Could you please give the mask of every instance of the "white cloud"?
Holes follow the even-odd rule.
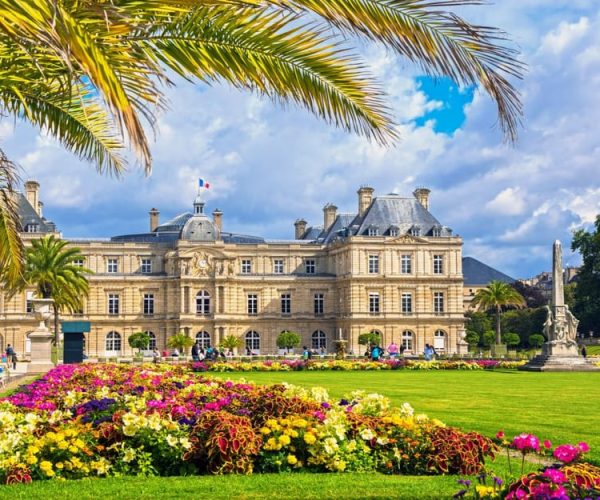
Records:
[[[487,211],[501,216],[519,215],[524,212],[526,205],[522,192],[519,187],[514,188],[510,187],[503,190],[492,200],[486,204]]]
[[[574,23],[562,22],[557,28],[546,35],[542,40],[541,47],[543,51],[547,51],[553,54],[560,54],[565,48],[579,40],[586,34],[590,26],[589,21],[587,17],[583,17]]]

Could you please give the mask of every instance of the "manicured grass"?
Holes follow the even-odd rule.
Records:
[[[357,389],[384,394],[397,406],[407,401],[419,412],[438,418],[448,424],[467,430],[475,430],[493,437],[500,428],[510,437],[522,432],[535,433],[543,439],[549,439],[556,444],[586,442],[591,446],[590,460],[600,465],[600,433],[598,429],[600,409],[600,373],[544,373],[509,371],[416,371],[400,370],[394,371],[341,372],[272,372],[209,374],[223,378],[252,380],[258,383],[287,382],[305,387],[318,386],[327,388],[332,396],[339,397]]]
[[[591,346],[587,346],[586,348],[588,356],[600,356],[600,345],[595,345]]]

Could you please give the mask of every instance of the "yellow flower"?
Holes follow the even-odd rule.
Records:
[[[62,462],[57,462],[55,465],[56,468],[59,469],[63,469],[64,466]]]
[[[69,448],[69,444],[65,441],[64,440],[59,442],[58,443],[57,445],[60,450],[67,450],[65,449]]]
[[[490,497],[492,498],[497,496],[495,491],[493,487],[490,486],[478,485],[477,484],[476,489],[477,493],[480,498]]]
[[[271,430],[267,427],[262,427],[260,430],[261,434],[266,435],[270,434],[271,432]]]
[[[36,464],[38,461],[37,457],[30,455],[27,459],[27,464],[32,465]]]
[[[304,440],[306,444],[314,444],[316,441],[316,437],[314,434],[310,433],[306,433],[304,436]]]
[[[284,446],[287,445],[289,445],[291,441],[290,437],[286,435],[282,435],[280,436],[279,437],[279,443]]]
[[[27,451],[28,453],[34,455],[38,453],[39,452],[39,448],[33,445],[29,447]]]
[[[76,447],[80,449],[84,449],[86,446],[86,445],[82,440],[78,438],[73,443]]]
[[[79,450],[76,446],[71,445],[68,449],[72,454],[76,454],[80,451]]]
[[[40,469],[44,470],[43,471],[47,470],[52,469],[52,463],[48,461],[45,460],[40,463]]]
[[[290,454],[290,455],[287,456],[287,463],[290,465],[295,465],[299,462],[298,461],[295,455]]]

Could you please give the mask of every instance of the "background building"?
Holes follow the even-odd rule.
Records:
[[[149,232],[117,236],[107,240],[70,240],[71,244],[80,248],[85,258],[80,264],[93,270],[89,297],[77,318],[90,321],[93,329],[86,337],[87,356],[127,356],[133,354],[126,338],[136,331],[150,331],[154,345],[163,351],[168,337],[182,331],[206,345],[217,345],[226,335],[241,337],[245,348],[260,354],[277,353],[276,338],[283,329],[300,333],[303,344],[332,352],[334,339],[346,339],[352,352],[359,355],[358,335],[374,330],[381,334],[385,346],[392,341],[404,344],[408,353],[422,353],[425,343],[433,343],[440,352],[457,353],[464,323],[463,306],[462,240],[429,212],[429,189],[418,188],[410,198],[394,194],[375,197],[372,187],[359,188],[356,213],[337,213],[337,207],[328,203],[323,208],[323,224],[310,226],[303,218],[294,223],[294,240],[272,240],[223,231],[223,213],[217,209],[207,216],[202,198],[195,199],[192,211],[160,224],[158,209],[150,209]],[[35,324],[29,303],[31,291],[11,297],[0,293],[0,344],[12,343],[20,355],[29,351],[27,336]],[[26,239],[56,232],[56,226],[42,217],[38,183],[29,181],[19,203]]]

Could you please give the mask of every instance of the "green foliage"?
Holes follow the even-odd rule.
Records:
[[[367,332],[359,335],[358,340],[359,345],[381,345],[381,338],[379,334],[375,332]]]
[[[542,331],[546,316],[546,309],[542,307],[535,309],[526,309],[506,311],[501,318],[501,326],[503,331],[507,331],[517,333],[522,340],[521,346],[525,347],[525,340],[533,333]]]
[[[176,348],[182,352],[187,355],[187,349],[195,344],[195,340],[188,336],[183,332],[178,333],[172,336],[167,339],[167,346],[172,348]]]
[[[496,334],[493,330],[489,330],[485,332],[484,332],[482,336],[480,341],[482,346],[485,347],[489,348],[496,340]]]
[[[540,334],[533,334],[529,336],[528,341],[529,346],[533,348],[541,348],[545,340],[544,336]]]
[[[128,342],[131,347],[140,351],[147,349],[149,345],[150,341],[150,336],[148,332],[142,331],[138,331],[140,332],[136,332],[129,336]]]
[[[233,335],[229,335],[225,337],[224,337],[218,346],[223,348],[232,350],[240,347],[243,343],[242,339]]]
[[[289,331],[283,331],[277,336],[276,343],[279,348],[286,349],[289,351],[289,349],[300,346],[301,340],[301,336],[297,333]]]
[[[491,318],[485,312],[475,311],[470,311],[465,314],[466,319],[465,326],[465,330],[475,332],[480,336],[486,331],[493,329]]]
[[[486,288],[478,290],[471,302],[472,305],[479,309],[486,310],[494,310],[496,315],[496,344],[501,344],[501,324],[500,319],[502,308],[513,307],[524,307],[526,303],[523,297],[511,286],[505,282],[497,281],[491,281]]]
[[[577,284],[574,290],[574,298],[573,311],[575,316],[580,320],[579,331],[586,334],[592,330],[596,336],[600,334],[600,298],[600,214],[595,219],[594,230],[588,231],[582,229],[575,232],[572,240],[571,249],[580,253],[583,261],[577,276]]]
[[[469,344],[470,347],[474,347],[478,346],[481,338],[481,334],[475,331],[469,331],[469,329],[466,333],[465,341]]]
[[[508,332],[510,333],[504,333],[502,337],[503,343],[507,344],[510,347],[515,347],[519,345],[521,341],[521,340],[520,336],[516,333]]]

